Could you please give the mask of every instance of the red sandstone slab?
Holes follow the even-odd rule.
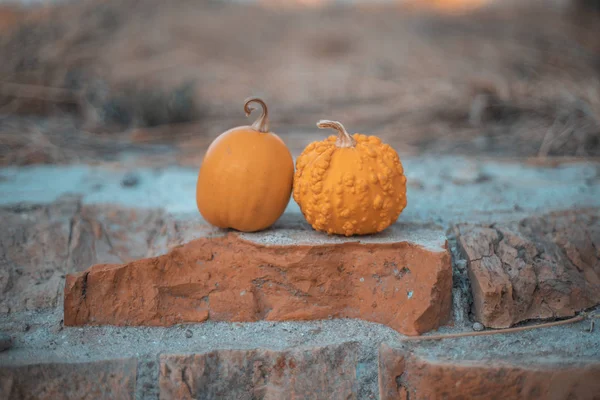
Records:
[[[32,399],[40,400],[75,399],[88,399],[92,400],[109,399],[133,399],[136,385],[137,361],[133,359],[114,360],[80,363],[55,363],[14,366],[0,366],[0,399]]]
[[[356,371],[358,343],[346,343],[323,347],[277,351],[261,349],[251,350],[219,350],[203,354],[183,355],[162,355],[160,359],[160,373],[159,378],[160,398],[164,400],[175,399],[194,399],[198,398],[231,400],[254,399],[356,399],[359,390]]]
[[[577,312],[600,304],[600,221],[598,209],[550,213],[544,216],[527,218],[517,222],[491,225],[459,225],[456,229],[458,242],[468,261],[467,265],[471,284],[474,302],[473,312],[477,320],[489,327],[504,328],[525,320],[572,316]]]
[[[570,399],[587,400],[599,399],[600,393],[600,362],[581,362],[573,364],[542,364],[525,366],[514,363],[500,362],[432,361],[410,354],[404,349],[393,348],[383,344],[380,349],[379,358],[379,387],[381,400],[457,399],[488,400],[498,399],[505,400],[511,399],[536,400],[566,400]]]
[[[335,318],[356,318],[384,324],[405,334],[414,335],[434,329],[448,321],[450,311],[452,278],[450,257],[442,231],[435,228],[397,224],[380,235],[350,239],[327,236],[307,229],[301,222],[284,218],[284,226],[259,234],[229,235],[197,239],[175,248],[166,254],[123,264],[99,264],[82,273],[67,276],[65,289],[64,318],[65,325],[140,325],[167,326],[180,323],[205,321],[312,320]]]

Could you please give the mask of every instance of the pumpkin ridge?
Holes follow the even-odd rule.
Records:
[[[301,169],[297,169],[297,171],[301,172],[314,164],[327,152],[325,151],[317,155],[317,157],[312,160]],[[301,155],[302,157],[302,154]]]
[[[319,154],[312,160],[308,163],[302,169],[298,169],[295,171],[299,174],[297,179],[301,179],[304,171],[308,169],[312,166],[324,156],[326,155],[331,146],[328,146],[328,149]],[[325,169],[325,172],[319,181],[322,182],[328,173],[329,167]],[[293,187],[292,191],[294,199],[297,203],[296,195],[297,196],[296,192]],[[305,211],[301,208],[302,213],[308,221]],[[332,157],[335,152],[335,147],[329,156]],[[293,181],[296,182],[296,179]]]

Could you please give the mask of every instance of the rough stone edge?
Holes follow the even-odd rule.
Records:
[[[434,252],[444,251],[446,247],[446,236],[443,228],[437,225],[429,224],[420,225],[415,223],[397,222],[385,230],[377,234],[347,237],[327,234],[313,230],[303,219],[300,214],[284,215],[286,222],[264,231],[252,233],[247,233],[232,231],[228,232],[237,235],[240,239],[257,245],[274,246],[308,245],[312,246],[325,245],[333,245],[349,243],[372,245],[400,243],[414,243],[427,250]],[[288,225],[299,225],[306,225],[306,229],[297,229],[289,228]]]
[[[541,246],[534,238],[526,236],[518,229],[523,221],[529,221],[538,219],[544,221],[569,217],[574,214],[595,216],[599,208],[589,207],[582,207],[570,209],[556,210],[550,212],[530,214],[522,218],[504,220],[499,226],[495,223],[467,222],[454,223],[448,230],[447,235],[453,258],[453,273],[454,277],[453,296],[454,306],[453,310],[455,321],[463,321],[497,329],[509,328],[529,320],[544,320],[563,317],[572,317],[585,310],[600,306],[600,303],[588,303],[567,312],[552,312],[552,315],[528,315],[524,313],[506,316],[507,323],[501,323],[501,318],[492,313],[489,308],[496,309],[505,302],[503,296],[490,296],[485,293],[490,291],[483,287],[475,275],[476,273],[471,264],[480,260],[471,260],[466,249],[461,242],[461,228],[477,228],[494,229],[499,237],[493,244],[491,256],[501,258],[498,253],[498,242],[503,242],[504,232],[506,231],[520,237],[536,246]],[[554,239],[544,238],[558,246]],[[457,288],[463,288],[468,284],[468,290],[457,290]],[[488,302],[493,302],[497,307],[491,307]],[[509,287],[515,286],[508,280]],[[540,288],[537,282],[535,292]],[[567,257],[567,249],[562,249]]]
[[[229,348],[215,349],[199,352],[166,352],[157,355],[158,367],[154,372],[156,376],[155,384],[161,399],[166,397],[161,391],[161,387],[163,383],[168,381],[168,377],[166,377],[164,368],[169,361],[178,358],[187,358],[192,359],[220,352],[242,353],[245,352],[272,352],[279,356],[294,352],[301,353],[305,351],[325,351],[330,348],[337,349],[345,348],[349,350],[350,361],[355,366],[355,380],[353,386],[353,390],[358,397],[352,398],[372,398],[373,395],[377,396],[378,385],[369,385],[368,375],[362,370],[365,369],[372,374],[379,374],[376,362],[376,346],[368,346],[364,343],[354,340],[333,344],[325,344],[317,346],[294,346],[277,350],[266,347],[249,348],[245,349],[239,348]],[[366,363],[367,367],[363,367]]]
[[[98,368],[108,375],[127,373],[129,387],[125,389],[129,395],[127,398],[132,399],[136,398],[136,392],[138,385],[138,374],[139,364],[137,359],[133,357],[126,357],[124,358],[112,358],[101,360],[78,362],[36,362],[23,364],[19,363],[11,365],[0,365],[0,382],[4,379],[10,379],[10,385],[6,393],[7,387],[0,387],[0,395],[6,395],[8,399],[12,393],[14,379],[13,377],[16,373],[22,381],[22,387],[16,394],[33,396],[33,393],[26,390],[33,390],[32,386],[26,384],[27,379],[35,379],[35,370],[40,370],[45,379],[60,378],[68,375],[71,384],[74,377],[73,371],[61,371],[61,369],[72,367],[76,374],[84,373],[84,378],[91,378],[90,382],[98,383],[93,373],[94,368]],[[109,386],[104,392],[110,394],[112,399],[115,394]]]
[[[468,260],[463,253],[458,242],[458,238],[456,226],[449,228],[446,234],[448,243],[452,258],[452,272],[453,276],[452,299],[452,322],[455,327],[472,327],[473,323],[472,316],[473,299],[471,281],[467,267]]]
[[[379,347],[378,362],[378,380],[380,400],[388,400],[422,398],[418,392],[420,378],[429,373],[426,369],[439,370],[450,369],[454,368],[468,370],[476,373],[481,372],[482,376],[493,372],[497,369],[508,369],[524,375],[536,373],[548,374],[548,378],[543,380],[550,384],[558,372],[569,372],[569,376],[574,377],[574,385],[571,381],[571,386],[579,386],[581,382],[586,382],[597,389],[596,393],[600,393],[600,381],[590,381],[589,376],[600,376],[600,360],[585,360],[566,362],[525,362],[515,359],[514,362],[508,361],[496,361],[492,364],[484,360],[477,361],[463,360],[432,360],[418,356],[403,346],[392,346],[382,341]],[[549,396],[553,399],[566,399],[571,397],[558,397]],[[590,393],[589,399],[596,399],[595,395]],[[458,395],[450,398],[463,398]]]

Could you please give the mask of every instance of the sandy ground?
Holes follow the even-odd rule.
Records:
[[[152,159],[166,147],[175,152],[160,161],[175,164],[198,164],[209,142],[226,129],[249,122],[242,114],[242,100],[251,95],[262,95],[271,106],[272,127],[296,153],[311,141],[325,136],[313,126],[321,118],[342,120],[350,131],[379,135],[404,155],[428,153],[505,156],[596,157],[600,156],[600,38],[599,14],[537,1],[507,2],[461,14],[432,13],[400,5],[366,4],[355,7],[336,6],[319,8],[269,8],[212,1],[111,1],[79,1],[70,6],[45,7],[15,17],[0,37],[1,78],[0,103],[0,162],[7,164],[98,162],[117,159],[119,153],[135,150]]]

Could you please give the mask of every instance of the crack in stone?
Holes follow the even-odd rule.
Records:
[[[406,394],[405,400],[411,400],[411,391],[410,386],[407,381],[405,376],[406,372],[403,372],[402,374],[395,377],[396,386],[398,391],[402,390],[403,388]]]
[[[81,296],[84,301],[85,301],[86,297],[88,282],[88,280],[89,272],[85,272],[82,282],[82,287]]]
[[[468,259],[469,263],[473,262],[482,261],[484,259],[490,258],[495,256],[498,257],[496,253],[488,255],[483,255],[482,257],[473,259]]]
[[[158,237],[158,233],[162,231],[166,225],[164,219],[160,218],[155,225],[155,227],[151,229],[151,230],[146,240],[147,250],[149,251],[154,248],[154,243],[157,237]]]
[[[82,303],[87,305],[86,302],[86,297],[88,282],[89,271],[85,272],[83,277],[81,294],[79,304],[78,302],[77,309],[75,315],[75,321],[79,320],[78,319],[79,314],[81,310]]]
[[[69,230],[67,244],[67,259],[66,257],[67,263],[67,272],[70,272],[73,263],[71,259],[72,255],[72,246],[73,236],[75,228],[76,222],[81,219],[82,205],[80,199],[77,203],[75,211],[69,222]]]
[[[287,273],[286,271],[279,267],[275,265],[271,264],[262,264],[257,267],[262,268],[266,268],[273,269],[282,275],[286,275]]]
[[[188,367],[186,366],[184,366],[181,371],[181,378],[183,383],[186,387],[190,397],[194,396],[193,395],[193,392],[190,384],[188,381],[186,371],[187,373]]]

